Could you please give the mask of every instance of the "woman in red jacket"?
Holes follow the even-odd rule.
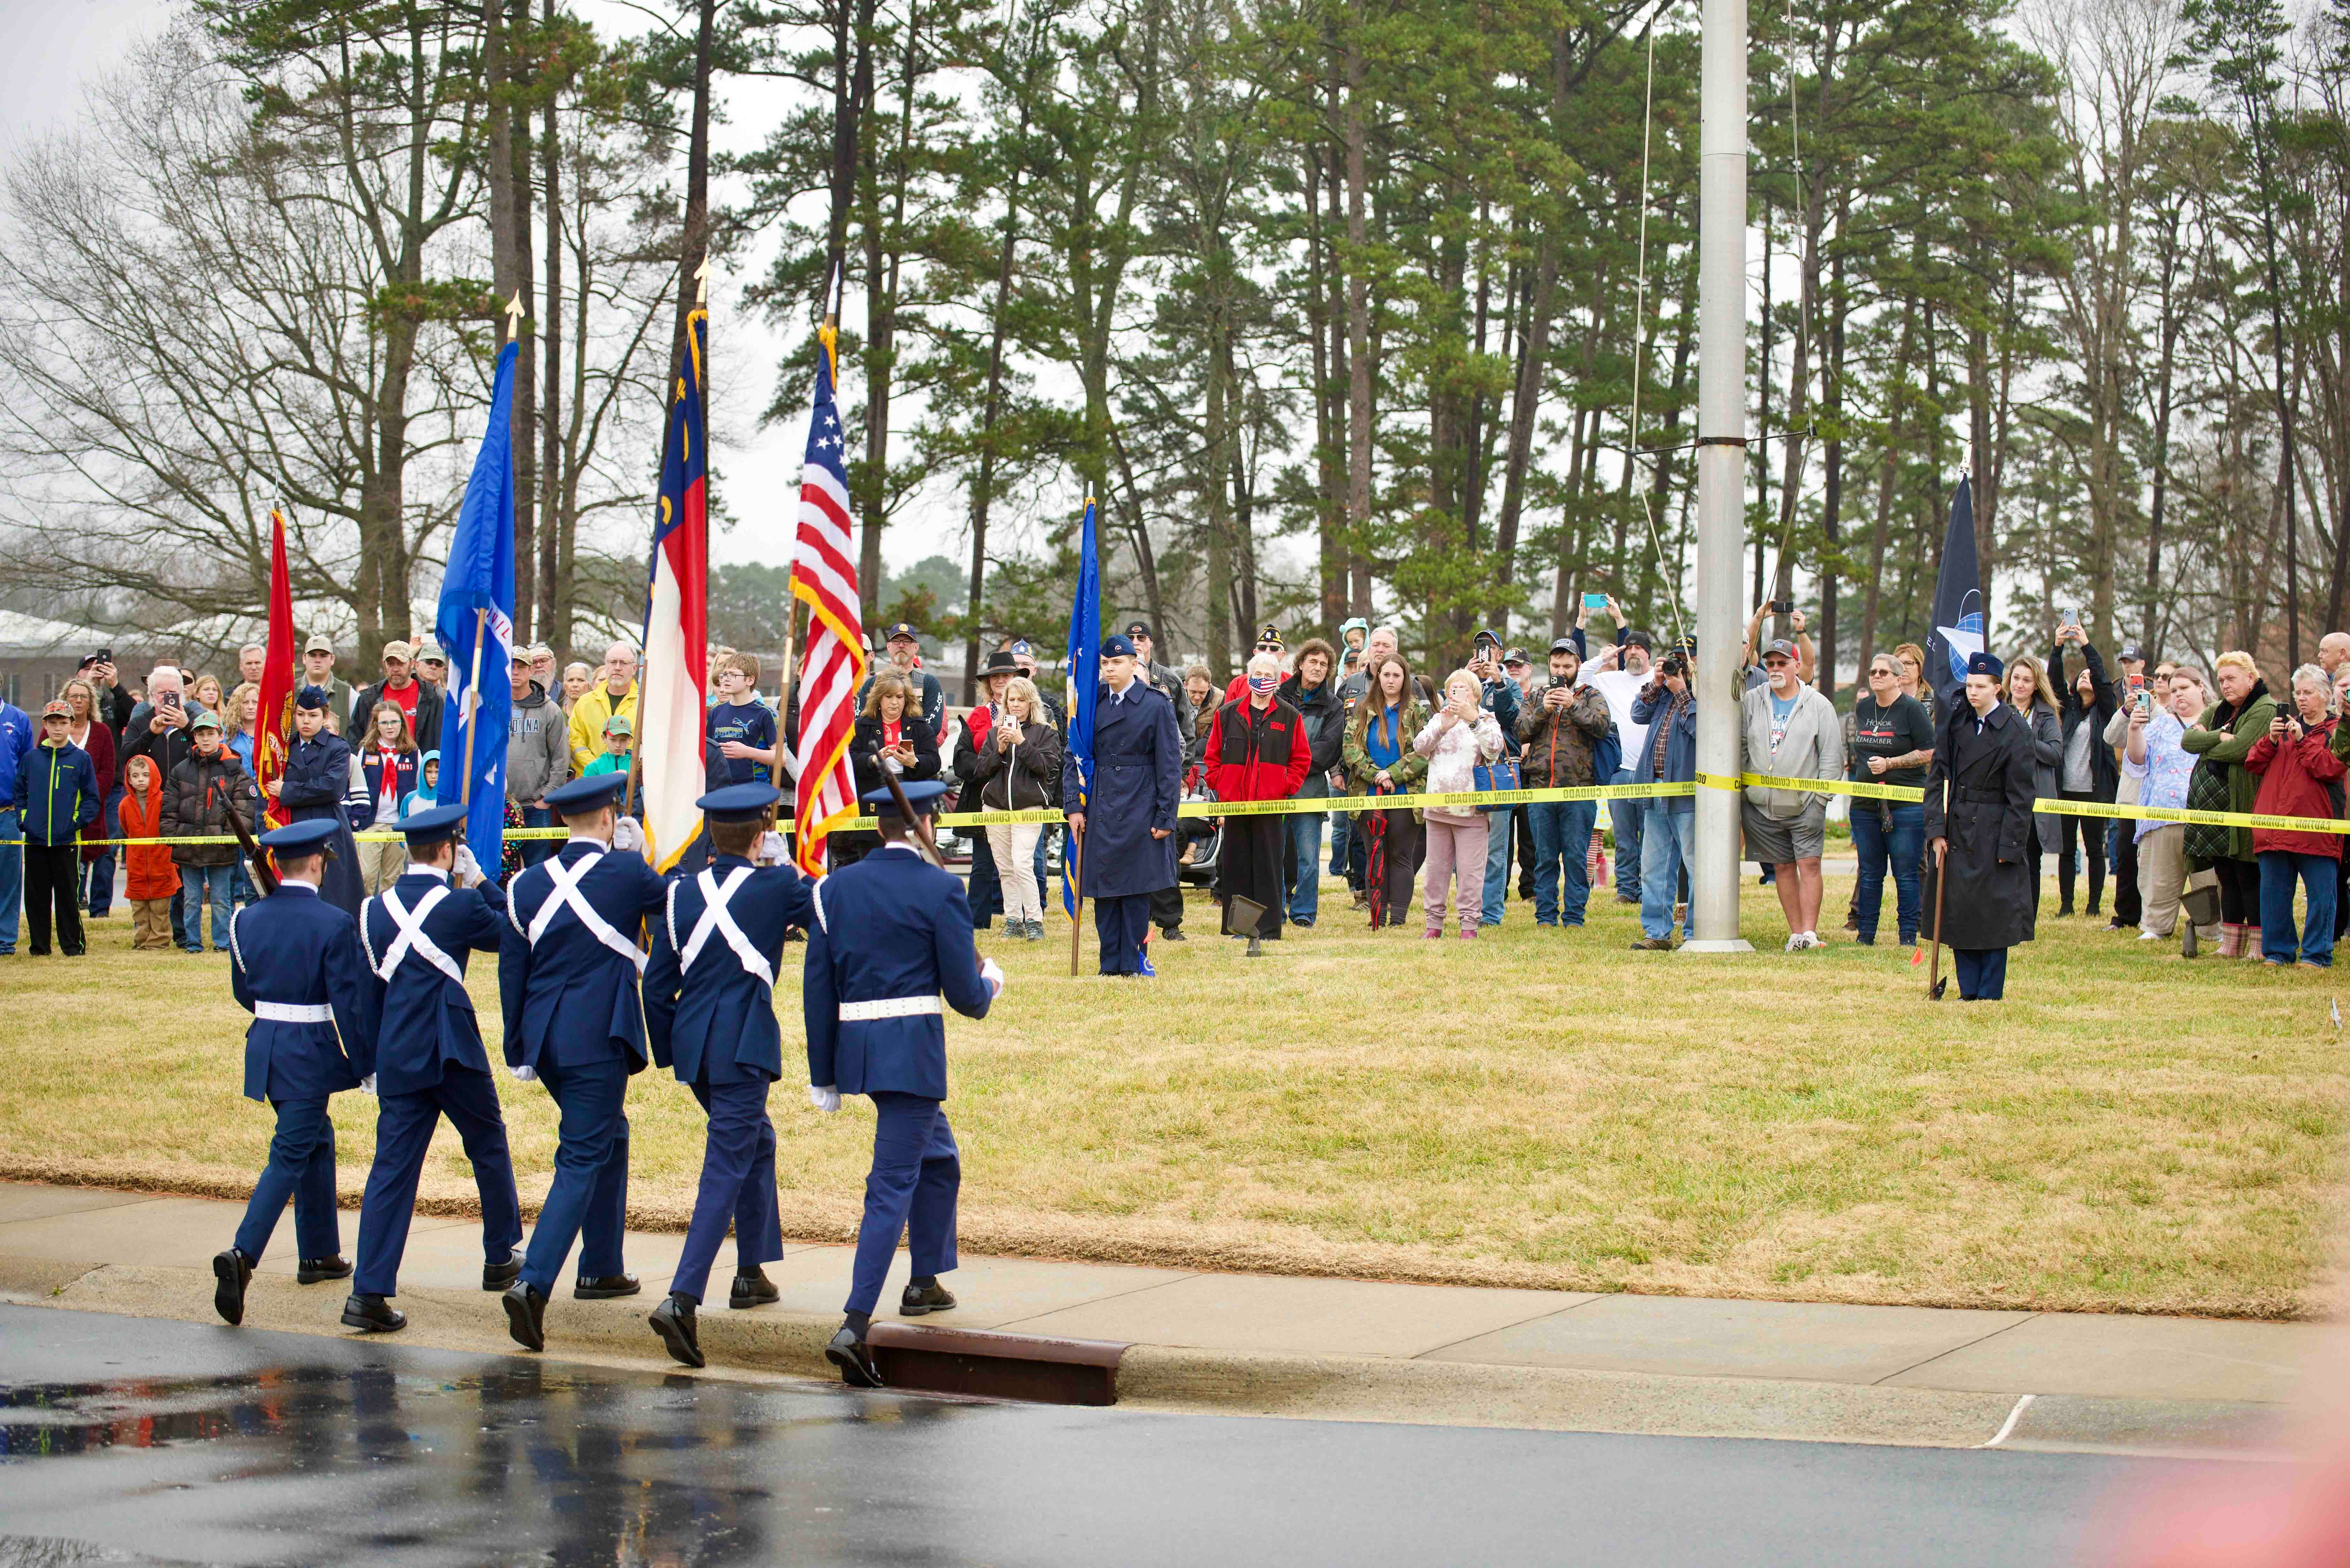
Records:
[[[2302,666],[2293,676],[2293,711],[2282,708],[2246,757],[2245,768],[2260,779],[2255,813],[2328,819],[2343,816],[2345,764],[2332,744],[2339,721],[2327,713],[2332,688],[2324,671],[2314,664]],[[2344,843],[2338,834],[2255,827],[2251,836],[2260,870],[2261,938],[2264,963],[2278,968],[2296,961],[2293,911],[2295,885],[2307,886],[2306,920],[2299,942],[2299,964],[2320,969],[2330,967],[2334,935],[2337,870]]]
[[[1202,755],[1210,786],[1222,802],[1289,799],[1295,794],[1311,764],[1311,742],[1298,710],[1275,699],[1281,675],[1278,658],[1268,652],[1257,652],[1246,666],[1246,697],[1226,702],[1216,712]],[[1278,815],[1226,816],[1217,875],[1217,893],[1225,904],[1230,929],[1229,901],[1237,896],[1263,907],[1253,934],[1269,940],[1280,939],[1286,884],[1283,857],[1289,839]]]

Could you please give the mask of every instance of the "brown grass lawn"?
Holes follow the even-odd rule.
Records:
[[[1066,924],[1035,945],[982,936],[1014,981],[988,1021],[950,1023],[953,1117],[965,1158],[963,1241],[970,1250],[1289,1272],[1794,1299],[2289,1316],[2316,1312],[2326,1290],[2345,1117],[2344,1039],[2330,1022],[2331,976],[2178,955],[2043,915],[2042,940],[2016,954],[2004,1006],[1928,1005],[1903,950],[1850,945],[1787,957],[1774,900],[1748,879],[1746,929],[1765,950],[1732,961],[1631,953],[1632,911],[1603,900],[1585,930],[1536,933],[1524,906],[1475,944],[1370,931],[1326,890],[1325,923],[1249,963],[1195,893],[1188,944],[1159,948],[1156,982],[1069,979]],[[0,1174],[242,1196],[263,1160],[272,1117],[238,1096],[244,1016],[229,998],[224,957],[129,952],[129,920],[99,922],[89,958],[0,963]],[[871,1117],[862,1101],[834,1119],[809,1111],[794,1076],[774,1096],[786,1233],[842,1239],[858,1215]],[[682,1228],[700,1164],[702,1116],[681,1085],[650,1071],[632,1085],[632,1215],[641,1226]],[[543,1090],[502,1078],[527,1208],[546,1188],[554,1121]],[[373,1101],[356,1093],[337,1100],[342,1191],[355,1203],[372,1142]],[[423,1187],[433,1208],[470,1205],[469,1171],[445,1127]],[[476,964],[474,993],[495,1031],[494,964]],[[796,978],[777,997],[796,1038]]]

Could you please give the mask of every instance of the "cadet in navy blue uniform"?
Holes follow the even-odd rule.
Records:
[[[1099,947],[1099,972],[1106,975],[1152,973],[1142,946],[1149,929],[1151,894],[1176,886],[1176,826],[1183,753],[1173,709],[1167,698],[1140,676],[1132,643],[1121,635],[1104,641],[1094,722],[1094,762],[1089,793],[1080,799],[1079,770],[1073,761],[1063,769],[1064,805],[1072,831],[1082,834],[1082,896],[1092,898]]]
[[[503,1292],[520,1273],[522,1231],[515,1183],[500,1104],[464,977],[470,952],[500,950],[505,897],[494,884],[483,882],[472,854],[457,842],[467,807],[450,804],[412,814],[400,823],[411,864],[390,888],[364,904],[359,931],[372,975],[380,1022],[373,1087],[380,1098],[376,1148],[362,1202],[356,1276],[340,1320],[348,1327],[397,1331],[407,1320],[384,1299],[394,1294],[420,1177],[439,1118],[447,1115],[473,1168],[484,1216],[484,1291]]]
[[[275,794],[295,823],[321,822],[329,825],[331,851],[318,891],[328,901],[355,919],[365,897],[355,841],[343,805],[350,783],[351,750],[347,742],[326,728],[325,719],[330,699],[324,688],[305,685],[295,699],[295,729],[281,779],[272,783]]]
[[[960,1179],[959,1153],[942,1107],[948,1082],[941,993],[959,1013],[983,1018],[1004,980],[993,960],[980,965],[961,881],[928,862],[906,841],[910,828],[886,788],[862,797],[879,809],[883,847],[817,883],[802,989],[812,1101],[820,1111],[837,1111],[842,1094],[867,1094],[878,1110],[875,1143],[845,1321],[826,1351],[847,1382],[877,1388],[882,1385],[866,1343],[870,1319],[901,1236],[910,1231],[912,1276],[899,1304],[905,1316],[951,1309],[956,1303],[935,1277],[956,1267],[955,1213]],[[933,780],[901,785],[914,811],[934,811],[945,786]]]
[[[521,1275],[502,1298],[515,1339],[530,1350],[543,1350],[546,1302],[576,1240],[582,1247],[575,1298],[605,1299],[635,1293],[641,1287],[622,1263],[629,1129],[623,1109],[628,1077],[646,1065],[647,1054],[639,984],[647,960],[633,940],[641,920],[660,911],[665,886],[642,857],[644,837],[637,821],[613,813],[626,774],[610,773],[574,781],[546,794],[547,806],[562,817],[572,836],[556,857],[515,874],[507,891],[508,929],[502,934],[500,979],[505,1058],[518,1078],[542,1080],[560,1110],[555,1176],[531,1238]]]
[[[782,1256],[775,1166],[775,1137],[767,1109],[770,1085],[782,1075],[781,1035],[771,993],[787,929],[810,923],[810,887],[790,865],[782,839],[772,833],[779,791],[756,782],[720,788],[699,798],[713,857],[707,867],[671,878],[644,982],[645,1014],[653,1060],[688,1086],[709,1116],[704,1161],[694,1210],[668,1297],[650,1321],[676,1360],[702,1367],[695,1315],[731,1218],[738,1249],[729,1307],[751,1309],[779,1297],[760,1265]]]
[[[356,1087],[374,1071],[377,1018],[355,926],[349,917],[317,895],[335,825],[319,821],[292,824],[266,834],[258,841],[276,856],[277,891],[236,911],[230,923],[233,994],[255,1017],[246,1037],[244,1093],[276,1107],[276,1126],[269,1155],[232,1245],[213,1259],[216,1310],[232,1325],[242,1321],[245,1288],[290,1198],[295,1207],[299,1283],[348,1277],[352,1268],[340,1255],[329,1096]]]

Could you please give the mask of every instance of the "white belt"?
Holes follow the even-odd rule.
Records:
[[[254,1015],[259,1020],[286,1023],[317,1023],[333,1022],[332,1008],[327,1003],[295,1004],[256,1000],[254,1004]]]
[[[892,1018],[941,1014],[940,996],[932,994],[839,1003],[838,1015],[841,1022],[873,1021]]]

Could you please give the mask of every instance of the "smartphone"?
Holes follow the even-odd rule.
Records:
[[[1608,605],[1608,597],[1604,593],[1585,592],[1582,597],[1582,607],[1587,610],[1605,610]]]
[[[1772,600],[1767,607],[1769,612],[1774,615],[1789,615],[1794,611],[1795,606],[1792,599]]]
[[[2141,711],[2150,711],[2153,704],[2150,691],[2141,688],[2134,691],[2134,705]]]
[[[2059,630],[2078,628],[2081,624],[2080,610],[2075,607],[2060,608]]]
[[[1565,676],[1551,675],[1548,680],[1545,691],[1555,690],[1566,687],[1571,683]]]

